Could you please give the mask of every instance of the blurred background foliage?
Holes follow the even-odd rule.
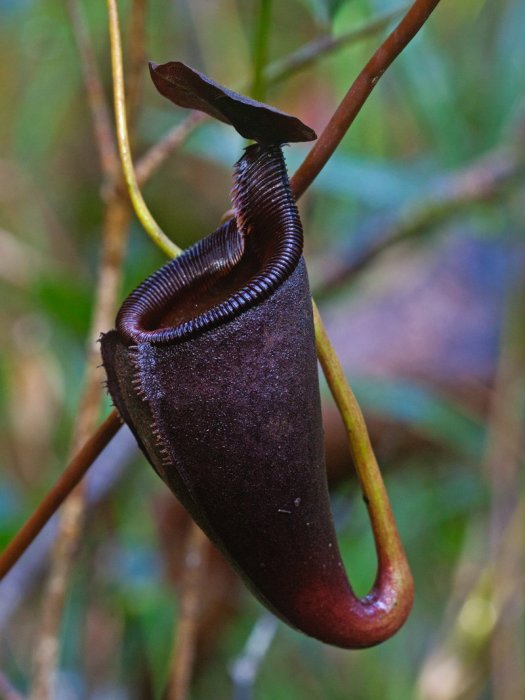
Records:
[[[330,333],[367,416],[416,581],[416,606],[406,626],[391,640],[374,650],[348,652],[326,647],[270,620],[216,554],[210,558],[192,698],[450,700],[457,698],[515,699],[523,696],[523,566],[522,553],[523,377],[524,173],[525,5],[519,0],[444,0],[423,30],[383,78],[337,152],[301,203],[311,281]],[[83,385],[86,343],[93,307],[104,205],[103,184],[79,57],[65,2],[55,0],[0,0],[0,287],[1,291],[0,418],[0,544],[4,546],[64,466]],[[160,698],[169,670],[187,520],[125,434],[121,435],[90,477],[88,521],[76,557],[61,633],[59,698]],[[401,7],[399,0],[299,0],[271,4],[270,20],[261,26],[261,3],[256,0],[150,0],[146,7],[146,58],[160,62],[180,58],[230,87],[250,83],[257,35],[265,39],[270,64],[320,37],[339,36]],[[144,186],[144,195],[166,233],[183,247],[213,230],[229,205],[230,172],[243,143],[227,126],[205,122]],[[46,530],[0,588],[0,668],[14,686],[27,692],[43,585],[56,523]],[[307,68],[268,87],[265,98],[320,131],[385,32],[385,28],[313,61]],[[324,396],[328,468],[343,555],[356,591],[364,595],[374,578],[375,562],[371,535],[334,407]],[[155,94],[144,67],[134,151],[140,155],[186,115]],[[164,261],[133,220],[120,299]],[[105,2],[82,3],[108,98],[111,90]],[[291,173],[306,155],[305,146],[285,150]],[[120,3],[125,28],[130,1]]]

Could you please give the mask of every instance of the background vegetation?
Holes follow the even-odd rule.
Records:
[[[350,652],[325,647],[271,620],[215,555],[209,554],[192,698],[446,699],[490,697],[511,700],[524,696],[523,645],[523,416],[524,165],[525,7],[519,0],[443,0],[423,30],[384,77],[333,158],[301,203],[311,282],[334,343],[365,410],[416,581],[416,606],[407,624],[392,640],[373,650]],[[0,545],[5,545],[63,468],[85,386],[86,339],[109,327],[93,321],[102,237],[112,197],[111,162],[103,173],[78,50],[80,28],[87,27],[107,99],[111,92],[106,6],[104,2],[76,3],[0,0],[0,282],[1,292],[0,419],[4,428],[0,450]],[[87,516],[74,558],[60,630],[58,698],[159,698],[168,678],[178,614],[188,522],[125,434],[93,470],[87,489]],[[141,88],[131,94],[135,154],[141,155],[186,115],[161,99],[148,81],[145,60],[182,59],[228,86],[251,85],[255,66],[276,61],[319,37],[341,36],[400,6],[388,0],[291,0],[285,3],[245,0],[161,2],[121,2],[123,25],[129,37],[125,72],[139,68]],[[144,186],[144,195],[164,230],[183,247],[214,229],[229,204],[230,171],[244,144],[229,128],[206,121],[168,158]],[[0,587],[0,695],[29,689],[42,631],[42,603],[52,544],[59,526],[54,520]],[[273,84],[257,81],[256,91],[320,131],[391,23],[314,60],[307,68]],[[326,398],[326,431],[329,474],[342,550],[356,591],[365,593],[374,577],[375,561],[367,519],[350,466],[338,418]],[[122,279],[114,278],[119,300],[164,260],[131,219]],[[307,152],[304,146],[285,151],[292,173]],[[132,27],[144,8],[144,51]],[[127,229],[127,205],[111,206]]]

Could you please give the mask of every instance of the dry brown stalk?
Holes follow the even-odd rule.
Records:
[[[490,679],[493,693],[500,700],[511,700],[525,696],[525,649],[523,629],[523,615],[525,611],[525,600],[522,584],[525,561],[523,553],[525,545],[525,513],[521,496],[524,488],[520,459],[525,443],[525,433],[522,419],[525,406],[525,385],[523,379],[525,371],[525,324],[523,320],[522,301],[525,294],[525,274],[518,284],[510,284],[508,312],[502,336],[502,343],[488,426],[485,468],[490,487],[491,497],[489,520],[489,536],[492,571],[490,596],[493,608],[499,612],[498,622],[490,639]],[[510,519],[518,519],[518,527],[508,529]]]
[[[96,341],[101,330],[112,325],[115,313],[120,279],[120,272],[130,217],[129,206],[116,195],[107,205],[102,237],[102,255],[96,291],[93,315],[87,353],[85,387],[77,418],[72,446],[72,455],[76,453],[94,432],[97,424],[103,387],[99,353]],[[58,657],[60,622],[74,554],[83,525],[84,499],[82,483],[75,489],[64,505],[60,526],[52,558],[52,565],[43,599],[41,629],[35,648],[33,684],[31,695],[32,700],[46,700],[53,697],[53,679]]]
[[[202,588],[206,566],[206,558],[209,546],[209,542],[206,536],[194,522],[187,537],[181,593],[180,613],[177,623],[173,653],[173,658],[168,691],[168,700],[185,700],[188,694],[194,664],[197,633],[202,595]]]
[[[115,314],[121,275],[121,266],[127,239],[127,233],[131,216],[129,205],[116,189],[107,203],[103,225],[101,257],[94,302],[94,308],[87,348],[85,388],[77,416],[72,444],[72,454],[76,453],[94,431],[98,420],[103,386],[98,348],[96,342],[101,330],[111,326]],[[60,622],[75,551],[82,531],[85,506],[83,489],[81,484],[74,489],[64,506],[58,534],[53,553],[51,569],[43,599],[40,633],[35,646],[34,667],[31,696],[32,700],[48,700],[54,696],[54,680],[58,658]],[[111,133],[106,117],[110,110],[104,100],[89,35],[81,17],[79,3],[71,2],[72,17],[79,44],[79,51],[86,81],[86,91],[92,110],[103,175],[108,180],[115,178],[116,154],[113,137],[108,136],[106,129]],[[138,33],[133,37],[137,41]]]

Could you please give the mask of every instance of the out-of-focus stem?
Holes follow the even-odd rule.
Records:
[[[206,556],[208,541],[207,537],[197,525],[193,523],[187,539],[184,562],[184,570],[181,591],[181,599],[180,614],[177,624],[170,680],[168,690],[168,700],[186,700],[190,686],[192,671],[194,665],[196,641],[206,562]]]
[[[289,78],[313,64],[321,58],[359,41],[373,36],[384,29],[396,18],[408,9],[409,5],[404,5],[393,10],[388,11],[373,18],[365,23],[338,36],[322,36],[311,41],[290,54],[269,64],[264,72],[264,76],[268,84],[274,84]]]
[[[492,572],[490,597],[494,609],[499,610],[499,619],[490,640],[490,677],[493,695],[500,700],[511,700],[525,696],[525,642],[523,630],[523,617],[525,610],[525,598],[520,580],[524,575],[525,515],[520,497],[525,487],[519,459],[525,445],[525,432],[523,424],[525,409],[525,323],[523,317],[523,299],[525,295],[525,275],[522,270],[520,282],[509,285],[507,310],[489,420],[485,466],[491,493],[491,504],[489,522],[489,537]],[[518,526],[508,530],[505,539],[503,535],[511,518],[518,519]]]
[[[87,345],[85,387],[75,423],[71,453],[75,454],[94,431],[99,417],[102,386],[99,366],[101,361],[95,341],[102,330],[112,326],[120,281],[121,265],[124,253],[130,216],[129,205],[115,189],[107,204],[103,226],[100,263],[93,307],[94,309]],[[43,598],[41,626],[35,644],[34,664],[31,694],[31,700],[48,700],[55,695],[54,684],[59,651],[59,632],[70,573],[72,569],[75,551],[82,531],[85,508],[83,485],[79,483],[65,504],[61,516],[59,529],[53,552],[51,569]],[[80,56],[82,61],[89,59],[93,62],[83,70],[88,77],[97,74],[87,32],[84,27],[81,39]],[[107,179],[113,179],[113,173],[104,172]],[[88,99],[93,102],[93,94],[88,90]],[[106,436],[103,441],[108,442],[110,437]],[[109,111],[104,104],[103,112]],[[98,150],[104,151],[101,143]],[[102,160],[103,168],[107,161]]]
[[[427,198],[421,198],[415,203],[410,203],[394,216],[392,220],[379,223],[370,233],[365,247],[347,255],[338,255],[334,265],[322,276],[322,280],[316,290],[316,298],[328,295],[338,290],[346,283],[354,280],[362,270],[367,269],[370,263],[384,252],[396,244],[431,232],[438,226],[474,204],[500,198],[514,186],[522,182],[525,174],[525,158],[521,152],[520,144],[518,142],[513,149],[501,147],[460,171],[450,174],[437,184],[436,191]]]
[[[78,0],[68,0],[67,4],[70,18],[76,41],[83,73],[85,87],[91,113],[102,170],[106,178],[114,177],[117,171],[118,165],[117,151],[108,106],[105,99],[101,80],[96,62],[92,44],[88,33],[81,4]]]
[[[101,330],[110,327],[113,321],[120,278],[121,263],[124,251],[130,214],[128,205],[118,195],[108,202],[105,216],[102,239],[102,255],[95,295],[93,315],[87,345],[85,385],[75,424],[71,454],[75,454],[84,443],[89,439],[96,427],[99,416],[102,391],[102,380],[99,355],[96,340]],[[52,557],[52,563],[42,603],[42,620],[39,635],[35,643],[35,651],[31,700],[48,700],[54,696],[54,680],[59,650],[59,637],[60,623],[75,551],[82,531],[85,508],[83,486],[81,481],[67,500],[62,511],[59,529]],[[110,437],[106,435],[105,442],[109,442]]]

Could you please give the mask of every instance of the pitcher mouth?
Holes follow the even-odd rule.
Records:
[[[235,219],[225,223],[209,236],[197,243],[180,256],[168,263],[139,286],[124,302],[117,317],[117,330],[129,345],[147,342],[158,345],[186,340],[229,321],[265,299],[292,273],[301,258],[303,242],[302,229],[294,199],[291,192],[283,156],[280,147],[252,145],[248,147],[236,166],[232,191]]]

